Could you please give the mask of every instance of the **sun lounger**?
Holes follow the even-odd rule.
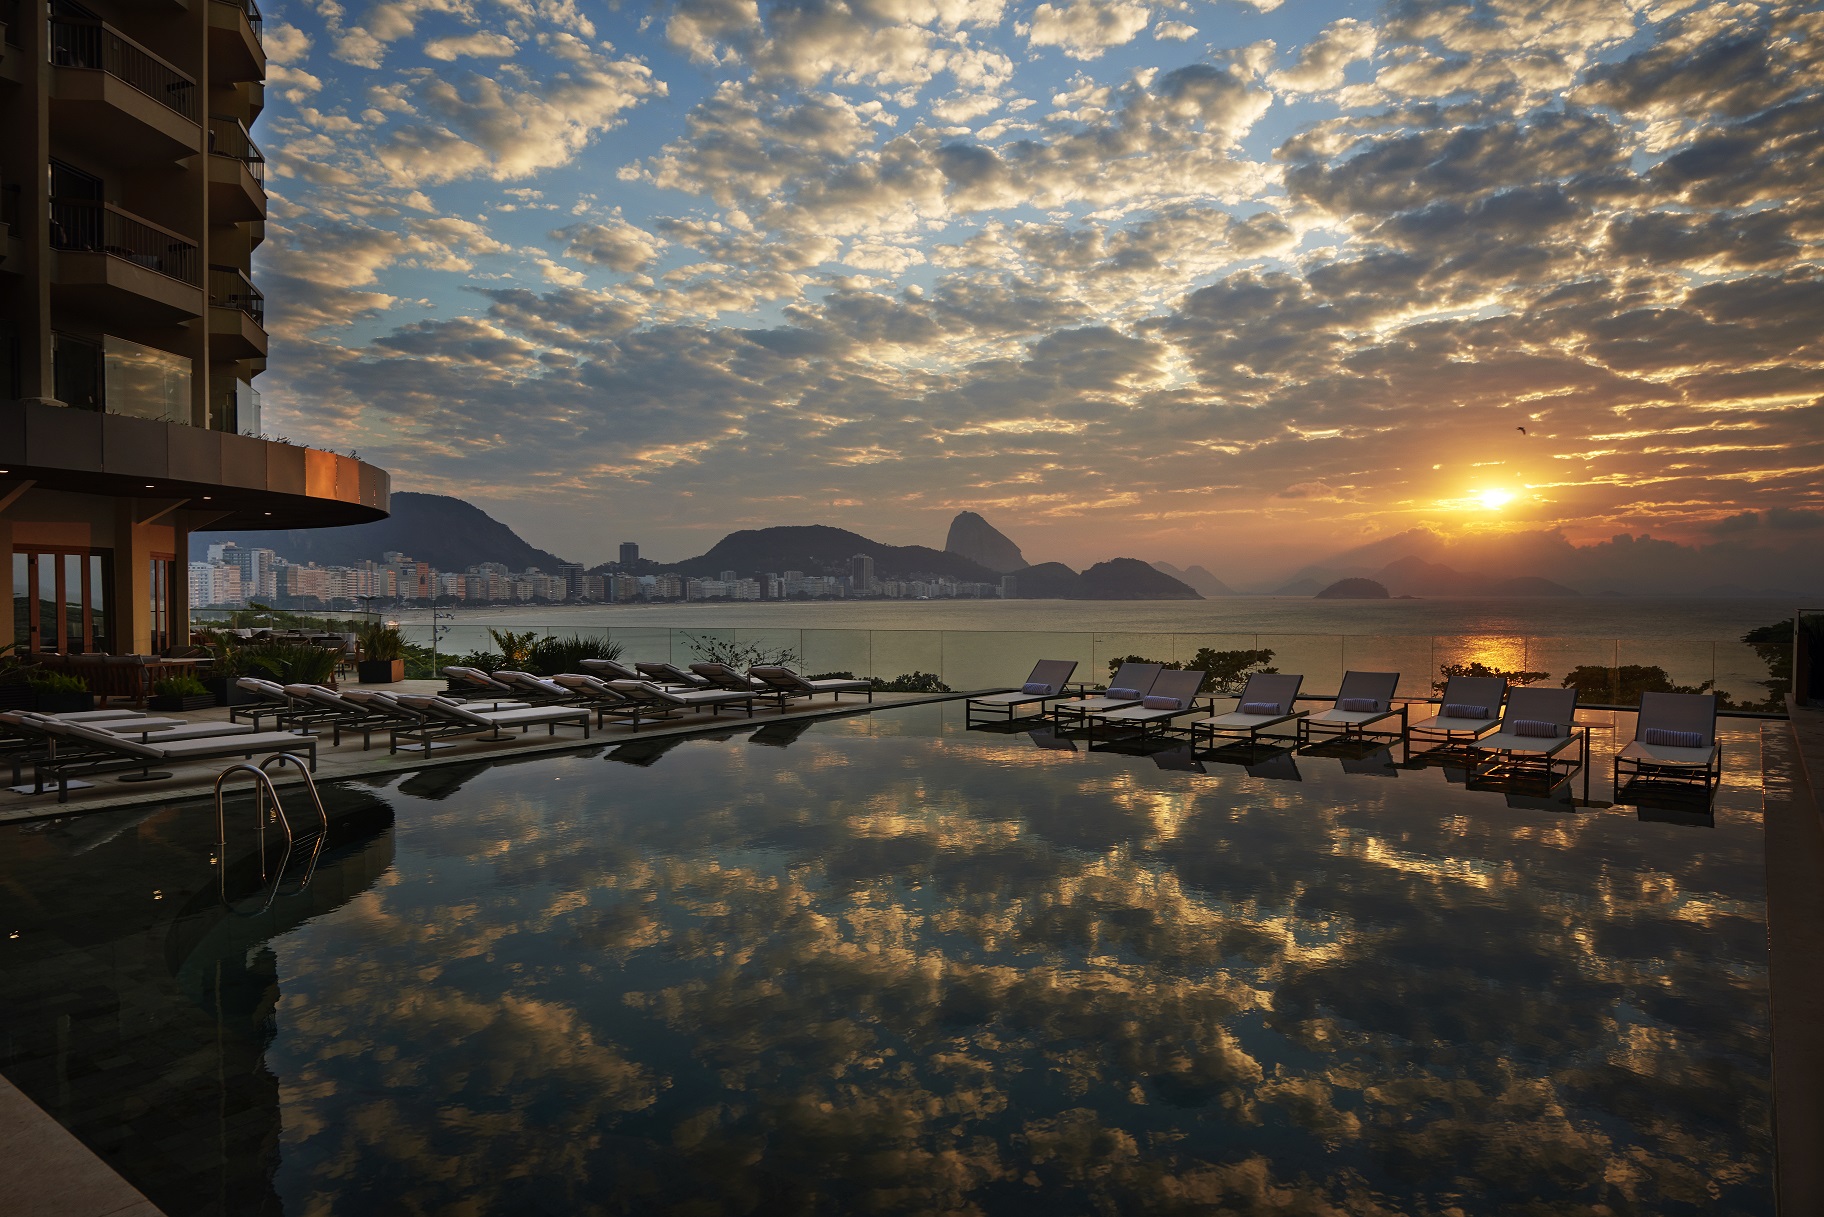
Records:
[[[292,684],[284,686],[294,709],[279,721],[283,727],[329,727],[332,732],[332,746],[339,746],[341,731],[360,732],[364,752],[370,749],[372,733],[412,723],[416,719],[402,712],[391,697],[382,697],[376,692],[352,690],[338,692],[319,685]]]
[[[67,801],[69,783],[73,778],[138,769],[143,777],[151,778],[153,766],[281,753],[307,756],[310,771],[316,768],[317,741],[314,736],[259,731],[211,737],[141,742],[80,724],[53,723],[48,726],[62,744],[78,744],[82,750],[79,755],[60,754],[34,764],[34,790],[41,793],[47,780],[57,783],[59,804]]]
[[[230,721],[250,720],[257,731],[261,728],[261,719],[269,717],[278,720],[291,709],[291,702],[281,685],[273,681],[254,677],[241,677],[235,680],[235,686],[244,693],[252,695],[256,700],[238,705],[231,705],[229,709]]]
[[[1574,720],[1578,692],[1576,688],[1517,687],[1509,691],[1497,732],[1478,738],[1469,745],[1473,754],[1472,779],[1501,768],[1511,774],[1530,770],[1549,773],[1554,759],[1574,742],[1582,744],[1580,762],[1587,759],[1587,728],[1581,734]]]
[[[1197,746],[1199,735],[1208,735],[1211,749],[1236,743],[1255,744],[1263,731],[1299,718],[1305,713],[1294,706],[1303,675],[1269,673],[1254,673],[1248,679],[1238,699],[1236,710],[1195,720],[1189,724],[1193,749]],[[1222,745],[1218,745],[1218,738],[1227,741]]]
[[[456,665],[444,667],[441,672],[448,682],[450,687],[443,696],[465,702],[479,698],[509,699],[515,695],[511,686],[476,668]]]
[[[689,665],[690,671],[713,687],[731,691],[752,692],[766,696],[776,696],[777,691],[763,681],[739,671],[730,665],[712,662],[696,662]]]
[[[873,687],[871,681],[852,678],[828,678],[811,680],[781,665],[758,665],[751,669],[749,675],[759,681],[778,697],[782,708],[787,700],[799,697],[811,698],[827,693],[838,702],[842,693],[865,693],[870,703],[873,699]]]
[[[14,786],[20,784],[25,763],[81,754],[88,750],[79,742],[73,742],[51,729],[59,725],[77,725],[129,740],[151,743],[252,733],[255,729],[249,725],[220,722],[192,723],[184,719],[132,716],[72,724],[65,719],[30,711],[0,712],[0,733],[4,733],[6,747],[0,754],[11,766]]]
[[[596,713],[598,726],[604,726],[611,719],[618,721],[634,721],[640,717],[640,705],[613,689],[606,680],[587,674],[559,674],[550,679],[570,692],[573,704],[591,709]]]
[[[642,680],[647,679],[635,668],[618,660],[586,658],[579,661],[579,665],[589,674],[604,680]]]
[[[1619,801],[1624,777],[1651,782],[1700,783],[1708,793],[1721,783],[1721,750],[1716,738],[1717,697],[1713,694],[1642,693],[1633,739],[1613,758],[1614,785]]]
[[[1017,718],[1030,716],[1020,712],[1035,706],[1042,717],[1047,703],[1062,698],[1066,687],[1077,666],[1075,660],[1041,660],[1035,666],[1020,690],[968,699],[965,706],[966,724],[972,726],[979,711],[1001,721],[1011,722]]]
[[[1395,705],[1393,700],[1400,673],[1346,672],[1333,705],[1317,712],[1305,715],[1298,722],[1298,743],[1307,744],[1314,733],[1360,738],[1371,725],[1395,717],[1401,718],[1401,734],[1405,731],[1407,712],[1405,704]]]
[[[666,687],[650,680],[617,680],[609,682],[609,687],[632,702],[629,713],[633,729],[638,730],[641,721],[673,718],[678,714],[708,709],[717,716],[723,708],[741,709],[751,718],[756,694],[725,690],[680,690]]]
[[[112,720],[145,717],[144,712],[128,709],[114,709],[73,712],[58,712],[50,713],[33,711],[40,716],[62,722],[96,724]]]
[[[422,721],[416,724],[394,728],[389,751],[396,752],[402,740],[427,746],[441,740],[478,736],[487,742],[510,739],[506,729],[518,727],[524,735],[532,726],[545,725],[553,737],[558,726],[580,725],[585,739],[590,735],[590,711],[578,707],[534,706],[488,712],[477,711],[464,704],[433,696],[399,695],[399,705],[422,714]]]
[[[1062,725],[1067,718],[1075,718],[1080,726],[1083,717],[1138,705],[1150,691],[1163,668],[1161,664],[1125,662],[1110,680],[1108,687],[1102,694],[1092,697],[1059,700],[1052,707],[1053,715]]]
[[[1505,677],[1472,677],[1452,676],[1448,680],[1436,715],[1408,726],[1408,736],[1440,741],[1434,751],[1443,751],[1471,742],[1496,729],[1499,725],[1502,703],[1508,691],[1508,683]]]
[[[575,699],[571,691],[549,679],[521,671],[509,670],[499,670],[492,674],[495,680],[510,687],[514,696],[532,704],[554,704],[567,703]]]
[[[634,666],[640,674],[639,679],[679,688],[706,690],[714,687],[710,681],[703,677],[666,662],[643,662],[636,662]]]
[[[1139,704],[1090,716],[1086,719],[1092,744],[1098,728],[1138,728],[1143,736],[1155,727],[1166,728],[1175,718],[1195,711],[1195,700],[1206,677],[1203,671],[1167,669],[1159,673],[1149,692]]]

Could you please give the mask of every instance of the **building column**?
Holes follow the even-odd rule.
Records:
[[[144,528],[138,525],[139,500],[123,498],[116,501],[115,533],[112,562],[113,598],[111,606],[115,652],[123,654],[146,654],[151,650],[151,591],[150,572],[151,550]]]

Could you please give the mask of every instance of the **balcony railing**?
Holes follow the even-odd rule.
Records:
[[[201,286],[198,246],[192,241],[108,204],[90,200],[51,199],[51,245],[61,250],[107,253],[194,286]]]
[[[242,161],[253,178],[263,186],[265,161],[262,154],[252,140],[244,124],[232,117],[215,115],[209,118],[208,126],[210,153]]]
[[[209,292],[211,305],[239,309],[263,329],[263,296],[242,271],[232,267],[210,266],[209,271]]]
[[[214,0],[218,3],[224,3],[243,12],[256,39],[261,39],[263,35],[263,21],[261,12],[254,0]]]
[[[57,17],[50,20],[50,60],[56,66],[100,70],[116,78],[191,121],[200,121],[195,80],[101,21]]]

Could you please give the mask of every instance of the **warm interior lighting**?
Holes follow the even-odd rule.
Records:
[[[1480,492],[1476,498],[1484,508],[1491,510],[1497,510],[1513,500],[1514,496],[1511,492],[1498,489],[1491,489]]]

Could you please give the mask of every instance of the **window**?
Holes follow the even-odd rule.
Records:
[[[71,407],[99,411],[106,407],[102,345],[90,340],[54,331],[52,338],[54,392],[58,400]]]
[[[175,555],[155,555],[150,557],[150,653],[161,654],[172,646],[170,606],[173,598],[171,581],[174,575]]]

